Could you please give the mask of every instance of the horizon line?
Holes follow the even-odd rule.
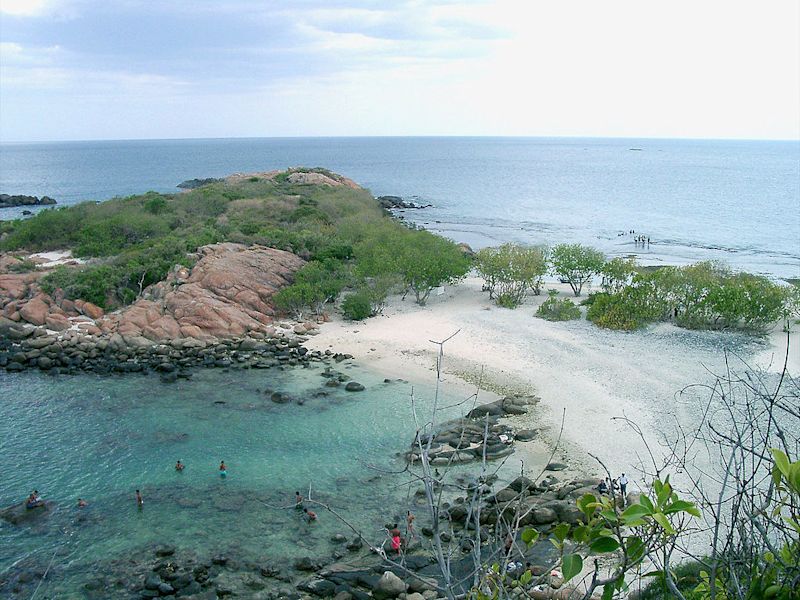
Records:
[[[100,142],[146,142],[169,141],[197,141],[206,140],[210,141],[229,140],[290,140],[313,139],[406,139],[419,138],[442,139],[525,139],[608,140],[702,141],[755,142],[800,142],[800,137],[775,138],[717,137],[691,137],[641,136],[590,135],[586,136],[576,135],[441,135],[434,134],[412,135],[377,135],[334,135],[274,136],[183,137],[167,138],[102,138],[38,140],[0,140],[0,145],[46,144]]]

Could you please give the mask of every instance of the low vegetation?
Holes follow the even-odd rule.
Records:
[[[49,293],[60,287],[67,298],[87,300],[107,309],[129,304],[149,285],[163,279],[174,265],[192,266],[199,246],[219,242],[258,244],[293,252],[308,261],[293,285],[276,295],[277,306],[299,318],[319,313],[347,287],[354,287],[368,302],[371,316],[382,309],[387,294],[397,289],[413,292],[418,302],[423,305],[434,288],[460,280],[470,268],[470,262],[454,243],[424,231],[415,230],[389,218],[367,190],[291,183],[287,172],[272,179],[253,177],[240,180],[214,182],[185,193],[163,195],[153,192],[99,203],[88,202],[75,206],[43,211],[28,220],[2,223],[0,250],[44,251],[69,248],[76,257],[87,259],[87,265],[77,268],[59,267],[43,278],[42,287]],[[325,169],[303,169],[337,177]]]
[[[535,316],[551,321],[567,321],[581,318],[580,308],[569,299],[558,299],[556,290],[552,290],[548,298],[539,307]]]
[[[496,248],[484,248],[477,253],[475,259],[475,268],[484,280],[490,299],[494,299],[497,305],[509,308],[515,308],[522,302],[527,292],[531,291],[535,296],[540,294],[543,276],[548,272],[547,248],[539,247],[528,247],[518,244],[509,243]]]

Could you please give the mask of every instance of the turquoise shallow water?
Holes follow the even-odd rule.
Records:
[[[343,515],[380,541],[382,524],[400,520],[408,508],[408,476],[386,475],[385,470],[401,470],[405,463],[396,455],[407,447],[415,429],[410,409],[410,384],[384,381],[352,366],[343,370],[368,387],[364,393],[324,388],[319,368],[287,371],[198,371],[191,380],[165,385],[153,376],[103,378],[85,375],[55,379],[38,373],[0,374],[0,451],[7,461],[0,487],[0,502],[4,507],[24,499],[34,487],[57,506],[33,525],[14,526],[0,521],[0,579],[18,564],[45,564],[59,547],[59,557],[70,557],[42,592],[56,595],[77,589],[106,559],[121,556],[150,544],[167,543],[206,555],[234,548],[243,554],[285,560],[304,555],[330,556],[329,536],[339,532],[351,535],[347,528],[321,509],[318,523],[306,524],[293,509],[278,508],[292,503],[295,490],[300,490],[339,508]],[[304,404],[273,404],[263,392],[265,388],[286,391],[309,400]],[[429,412],[433,394],[417,387],[416,394],[422,412]],[[134,489],[141,488],[145,501],[143,510],[136,509]],[[216,469],[223,458],[228,465],[228,477],[221,480]],[[75,506],[78,497],[87,498],[91,506],[79,511]],[[178,458],[187,465],[180,474],[173,467]],[[329,391],[329,396],[313,398],[314,392]]]

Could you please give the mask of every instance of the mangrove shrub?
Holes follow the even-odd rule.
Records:
[[[570,285],[575,296],[579,296],[584,284],[590,281],[592,277],[600,272],[605,263],[605,258],[602,252],[590,247],[579,244],[559,244],[552,249],[551,260],[551,269],[554,274]]]
[[[542,277],[547,273],[547,254],[545,249],[540,247],[528,247],[518,244],[508,243],[496,248],[484,248],[477,253],[475,259],[475,268],[484,280],[486,289],[488,289],[490,298],[495,300],[498,305],[513,309],[522,302],[528,289],[538,296],[541,289]]]

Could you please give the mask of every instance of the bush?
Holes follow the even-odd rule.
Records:
[[[552,272],[571,286],[575,296],[579,296],[584,284],[591,280],[593,276],[600,272],[605,263],[605,257],[601,252],[593,248],[577,244],[559,244],[553,248],[551,258]]]
[[[560,299],[555,295],[551,294],[549,298],[540,305],[535,316],[551,321],[567,321],[580,318],[581,314],[579,307],[573,303],[570,299]]]
[[[633,277],[636,272],[636,260],[617,257],[605,263],[602,267],[600,271],[603,277],[601,285],[604,292],[609,293],[615,293],[631,283]]]
[[[13,273],[25,273],[33,271],[36,269],[36,263],[33,261],[28,259],[24,259],[12,264],[8,266],[8,270]]]
[[[374,315],[370,295],[364,291],[358,291],[345,297],[341,305],[342,312],[345,318],[349,320],[362,320]]]
[[[479,251],[475,258],[475,268],[483,278],[491,300],[495,299],[499,306],[514,308],[522,302],[527,291],[532,290],[536,296],[540,293],[542,278],[547,271],[547,255],[545,249],[536,247],[527,247],[517,244],[505,244],[497,248],[485,248]]]
[[[418,304],[424,305],[433,288],[457,282],[465,276],[470,267],[470,262],[459,247],[452,242],[423,230],[410,230],[392,223],[389,227],[378,229],[357,244],[354,250],[357,263],[358,274],[363,277],[373,277],[395,275],[399,276],[407,290],[413,290]]]

